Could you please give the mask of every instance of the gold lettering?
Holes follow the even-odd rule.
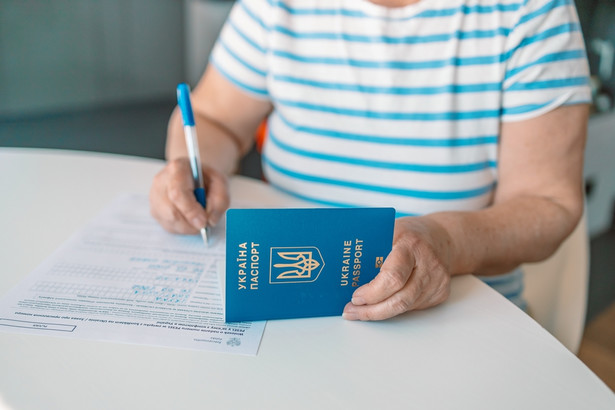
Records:
[[[238,265],[238,290],[242,290],[246,289],[245,282],[246,284],[246,270],[247,246],[247,242],[239,243],[238,255],[237,259]]]
[[[250,290],[258,290],[259,272],[259,261],[260,257],[259,254],[258,243],[251,242],[250,261],[250,271],[251,279]]]
[[[352,287],[357,287],[359,286],[361,271],[361,263],[362,265],[361,259],[363,255],[362,253],[363,245],[363,240],[357,238],[355,241],[354,252],[352,279]]]

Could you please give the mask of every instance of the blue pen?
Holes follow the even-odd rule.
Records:
[[[183,119],[185,137],[195,188],[194,193],[198,202],[206,209],[206,195],[202,172],[200,156],[193,112],[190,100],[190,88],[186,83],[182,83],[177,86],[177,97],[178,103]],[[208,245],[208,229],[206,225],[200,231],[205,244]]]

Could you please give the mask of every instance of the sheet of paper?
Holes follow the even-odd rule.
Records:
[[[216,266],[224,260],[225,254],[224,228],[221,224],[213,231],[210,246],[206,249],[200,235],[188,236],[173,235],[164,231],[150,215],[147,196],[127,194],[118,198],[96,218],[73,236],[20,283],[0,300],[0,331],[54,335],[68,337],[256,355],[266,322],[224,323],[222,299],[219,289]]]

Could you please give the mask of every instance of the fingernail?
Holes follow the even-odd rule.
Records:
[[[353,304],[358,306],[359,305],[364,305],[366,304],[365,300],[361,297],[360,296],[358,297],[352,297],[351,302]]]
[[[194,227],[200,230],[201,229],[206,226],[206,221],[204,218],[200,217],[195,217],[192,221]]]
[[[356,312],[343,312],[342,317],[343,319],[348,320],[357,320],[358,318],[358,316]]]

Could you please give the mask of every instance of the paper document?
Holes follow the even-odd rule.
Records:
[[[142,195],[126,195],[120,197],[91,222],[73,236],[20,283],[0,300],[0,331],[54,335],[69,337],[256,355],[266,322],[224,323],[222,298],[219,290],[216,266],[225,259],[224,228],[221,224],[214,230],[209,247],[205,247],[199,235],[189,236],[173,235],[164,231],[150,215],[147,196]]]

